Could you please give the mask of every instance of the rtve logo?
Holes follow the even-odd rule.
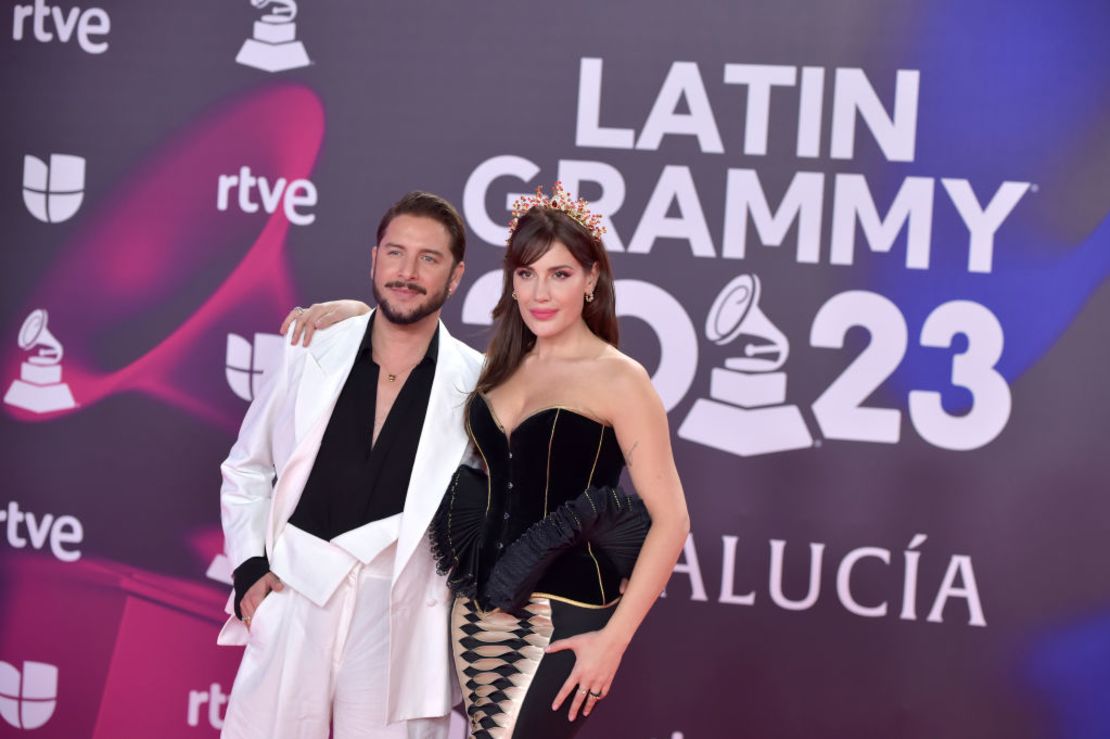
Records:
[[[202,706],[207,703],[206,717],[209,726],[215,729],[221,729],[223,726],[229,694],[225,692],[220,683],[212,683],[207,690],[193,690],[189,692],[186,723],[189,727],[200,727]]]
[[[248,340],[236,334],[228,334],[226,356],[226,377],[229,385],[237,396],[248,402],[252,401],[259,388],[265,374],[280,363],[284,337],[276,334],[255,333],[253,346]]]
[[[85,182],[86,159],[78,156],[63,154],[51,154],[49,165],[35,156],[25,154],[23,177],[23,198],[28,211],[38,220],[48,223],[59,223],[67,220],[75,214],[82,204]]]
[[[36,729],[46,724],[52,716],[56,707],[58,674],[58,668],[54,665],[24,660],[22,674],[12,665],[0,660],[0,715],[10,725],[19,729]]]
[[[317,191],[315,185],[307,179],[295,179],[289,182],[283,176],[272,182],[265,176],[253,176],[249,166],[242,166],[238,175],[220,175],[218,181],[217,208],[220,212],[228,210],[231,200],[230,195],[233,190],[237,191],[236,203],[241,211],[248,213],[258,212],[260,204],[266,213],[275,213],[280,203],[289,222],[295,225],[308,225],[314,222],[316,215],[312,213],[299,212],[298,208],[311,208],[317,204]],[[257,188],[258,202],[251,198]]]
[[[13,548],[22,549],[30,545],[33,550],[42,550],[49,545],[49,549],[54,557],[64,562],[74,562],[81,558],[81,550],[75,547],[68,547],[64,545],[79,545],[83,542],[84,530],[81,521],[70,515],[55,516],[49,513],[39,516],[32,512],[21,510],[18,501],[9,501],[5,510],[0,508],[0,523],[4,524],[7,543]]]
[[[92,54],[101,54],[108,49],[108,41],[94,40],[90,37],[105,37],[110,31],[110,18],[106,11],[100,8],[89,8],[83,11],[76,7],[71,7],[67,13],[57,6],[51,7],[42,0],[36,0],[33,4],[15,5],[13,9],[13,19],[12,38],[17,41],[23,40],[27,21],[32,21],[32,31],[34,38],[40,42],[47,43],[53,41],[56,36],[61,43],[67,43],[74,35],[75,30],[78,44],[83,51]]]

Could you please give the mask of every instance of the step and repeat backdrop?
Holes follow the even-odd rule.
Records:
[[[668,410],[675,452],[692,513],[692,533],[667,589],[628,651],[612,693],[581,736],[636,739],[763,738],[1088,738],[1110,736],[1110,332],[1110,6],[1103,0],[633,2],[485,3],[252,0],[177,2],[37,0],[0,7],[0,208],[5,226],[0,261],[0,388],[4,485],[0,516],[0,735],[99,739],[216,737],[241,651],[215,646],[230,575],[219,526],[218,471],[252,395],[280,352],[279,322],[293,304],[370,295],[369,254],[380,213],[408,189],[431,189],[457,204],[470,230],[465,284],[443,313],[450,330],[481,350],[486,342],[512,199],[558,178],[606,217],[625,351],[647,366]]]

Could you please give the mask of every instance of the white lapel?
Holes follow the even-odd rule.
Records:
[[[440,321],[438,357],[427,409],[408,487],[394,567],[393,579],[395,583],[415,550],[423,538],[450,481],[451,475],[463,458],[467,441],[463,416],[466,400],[471,389],[466,382],[466,366],[454,339]]]

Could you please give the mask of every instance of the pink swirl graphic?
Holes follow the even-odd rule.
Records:
[[[234,207],[217,211],[217,186],[221,175],[237,175],[243,165],[272,182],[308,178],[319,153],[326,128],[321,100],[305,86],[280,83],[219,106],[163,148],[100,205],[77,238],[63,248],[18,321],[39,307],[48,311],[50,330],[64,346],[63,378],[73,392],[78,407],[38,414],[5,404],[8,414],[25,421],[47,420],[88,407],[120,392],[143,392],[215,424],[234,427],[243,408],[235,402],[224,408],[216,399],[228,400],[222,381],[223,338],[229,325],[270,327],[295,299],[284,248],[290,224],[280,206],[272,213],[243,213]],[[4,382],[17,377],[28,354],[9,339],[4,362]],[[3,334],[15,338],[17,323]],[[176,327],[166,336],[165,325]]]

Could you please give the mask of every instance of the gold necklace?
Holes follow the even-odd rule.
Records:
[[[388,382],[395,383],[400,376],[407,374],[419,364],[419,361],[402,372],[390,372],[379,363],[379,365],[385,372]]]
[[[423,356],[402,372],[389,372],[382,362],[380,362],[374,355],[372,351],[371,358],[384,371],[385,371],[388,382],[395,383],[399,377],[408,373],[423,361]]]

